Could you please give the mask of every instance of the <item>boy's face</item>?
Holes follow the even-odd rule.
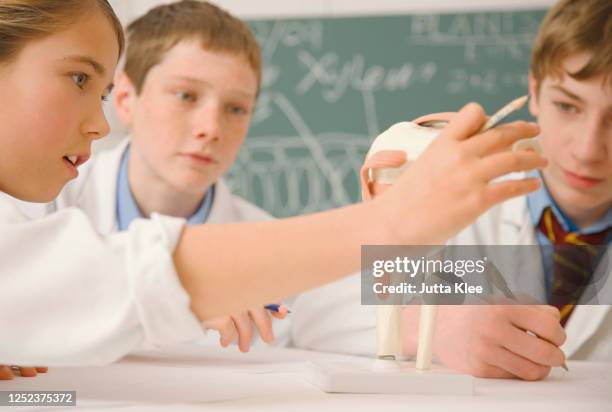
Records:
[[[37,202],[46,202],[52,200],[67,182],[77,176],[77,166],[86,161],[90,154],[92,141],[107,134],[110,130],[102,109],[102,98],[108,94],[119,53],[116,34],[107,18],[99,12],[81,19],[69,29],[26,44],[14,61],[0,67],[0,99],[2,106],[0,113],[0,140],[2,147],[0,154],[0,190],[20,199]],[[68,159],[76,160],[76,165]]]
[[[612,206],[612,85],[603,83],[603,75],[586,80],[577,80],[566,74],[560,80],[549,75],[544,78],[538,89],[534,79],[530,79],[530,112],[537,117],[541,132],[541,143],[544,151],[549,160],[549,166],[542,172],[548,188],[561,208],[571,216],[573,212],[592,213],[603,213]],[[590,55],[573,55],[562,62],[565,72],[576,72],[586,64]]]
[[[116,100],[119,112],[131,128],[133,155],[147,174],[166,187],[186,193],[201,193],[217,180],[232,164],[246,136],[256,98],[258,84],[256,75],[245,58],[239,55],[205,50],[197,41],[184,41],[179,43],[168,52],[160,63],[150,69],[140,94],[136,96],[132,87],[131,98]]]

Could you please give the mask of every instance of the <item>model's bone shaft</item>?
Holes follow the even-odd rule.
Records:
[[[438,308],[438,305],[421,305],[420,310],[420,316],[419,323],[417,356],[416,363],[416,368],[420,370],[428,370],[431,365],[433,346],[434,333]]]
[[[397,359],[397,358],[401,353],[401,331],[400,327],[401,315],[401,306],[397,305],[380,305],[376,307],[377,313],[377,354],[379,358],[384,358],[388,359],[392,357]]]

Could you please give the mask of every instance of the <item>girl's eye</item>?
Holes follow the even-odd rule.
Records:
[[[180,100],[184,102],[192,102],[196,100],[196,97],[192,94],[188,92],[180,91],[179,91],[175,93],[175,96]]]
[[[84,73],[73,73],[71,76],[73,81],[79,88],[83,89],[85,85],[89,79],[88,75]]]

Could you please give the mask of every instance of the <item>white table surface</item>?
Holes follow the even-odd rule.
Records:
[[[154,411],[168,410],[177,411],[213,410],[218,411],[337,411],[341,410],[377,412],[406,411],[502,411],[572,412],[612,411],[612,363],[568,361],[570,373],[556,367],[545,381],[527,382],[516,380],[475,379],[475,396],[376,395],[334,394],[324,393],[303,378],[309,361],[334,360],[349,360],[368,363],[370,359],[281,348],[256,348],[246,355],[241,353],[234,347],[226,349],[200,346],[184,346],[157,352],[143,352],[129,356],[115,364],[103,367],[53,368],[33,379],[17,378],[11,381],[0,381],[0,391],[51,390],[76,391],[77,408],[85,410]],[[62,410],[56,407],[40,408],[0,408],[0,410]]]

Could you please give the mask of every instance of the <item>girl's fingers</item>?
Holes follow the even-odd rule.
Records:
[[[24,377],[35,377],[37,376],[37,372],[35,368],[33,367],[19,367],[19,371],[21,376]]]
[[[481,199],[483,200],[481,206],[484,208],[488,208],[496,204],[501,203],[514,197],[521,196],[537,190],[542,186],[539,178],[526,178],[524,179],[512,180],[490,183],[484,189],[484,193]]]
[[[272,322],[269,311],[263,308],[258,308],[249,311],[249,314],[257,329],[261,338],[264,342],[269,343],[273,341],[274,339],[272,324]],[[272,312],[272,316],[276,314],[275,312]],[[280,314],[281,306],[278,313]]]
[[[452,117],[449,123],[442,131],[440,137],[441,138],[457,140],[464,140],[469,138],[480,130],[486,119],[484,111],[481,106],[475,103],[467,103],[456,115]]]
[[[522,139],[534,137],[538,135],[539,131],[539,127],[535,124],[522,121],[518,121],[498,126],[483,133],[475,136],[466,143],[470,151],[481,157],[490,154],[506,150],[510,150],[514,143]]]
[[[14,376],[11,367],[6,365],[0,365],[0,380],[12,380]]]
[[[440,112],[436,113],[432,113],[418,117],[411,122],[422,125],[424,123],[435,121],[449,121],[458,114],[455,112]]]
[[[478,164],[475,168],[477,175],[482,182],[488,182],[508,174],[518,172],[523,172],[536,169],[540,169],[546,167],[548,163],[546,159],[535,152],[527,151],[511,152],[513,151],[506,151],[504,152],[490,155],[485,158],[480,160]]]
[[[365,160],[365,161],[362,167],[367,169],[388,168],[397,168],[401,166],[406,162],[407,158],[406,153],[400,150],[386,150],[377,152]]]
[[[47,367],[16,367],[15,369],[19,370],[19,374],[23,377],[33,377],[37,376],[37,373],[46,373],[48,369]],[[14,377],[13,368],[10,366],[4,365],[0,365],[0,380],[12,380]]]

